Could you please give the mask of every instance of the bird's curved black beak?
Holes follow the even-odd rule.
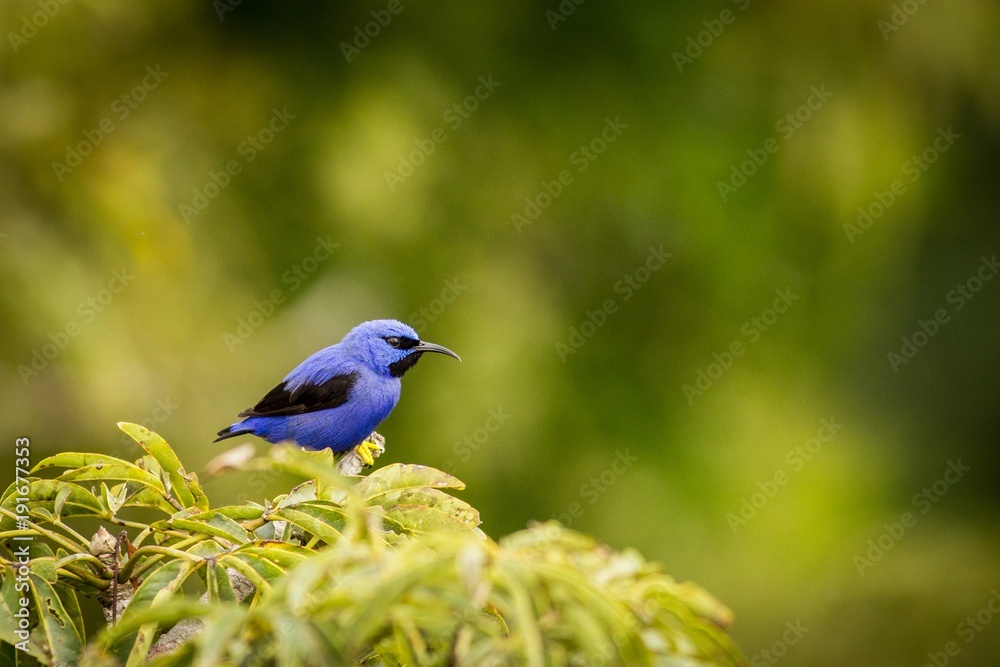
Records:
[[[452,357],[460,361],[462,360],[456,353],[445,347],[432,343],[421,341],[411,349],[415,351],[426,352],[434,352],[444,354]]]

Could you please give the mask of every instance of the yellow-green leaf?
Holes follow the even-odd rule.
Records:
[[[374,471],[360,481],[357,485],[357,490],[365,499],[371,499],[386,493],[407,488],[465,489],[465,485],[455,477],[432,467],[410,464],[394,463]]]
[[[341,536],[341,532],[345,523],[345,515],[341,507],[331,502],[314,500],[300,503],[294,506],[279,508],[269,514],[267,518],[272,521],[279,520],[284,520],[321,539],[329,544],[335,543]]]
[[[239,543],[246,543],[249,539],[249,535],[245,529],[232,519],[218,512],[212,511],[194,514],[188,517],[173,517],[155,522],[151,527],[155,530],[167,531],[171,529],[203,534]]]
[[[206,511],[209,507],[208,499],[199,483],[195,473],[186,473],[177,455],[161,436],[140,425],[126,422],[119,422],[118,427],[135,440],[143,450],[157,461],[167,476],[175,497],[183,507],[195,506]]]

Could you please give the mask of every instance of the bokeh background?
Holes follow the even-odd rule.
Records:
[[[395,316],[462,354],[463,363],[430,356],[406,377],[403,401],[383,427],[390,461],[418,462],[454,472],[494,537],[550,517],[663,562],[677,578],[699,581],[735,610],[734,635],[755,665],[850,665],[993,664],[1000,651],[1000,594],[998,353],[1000,280],[995,279],[1000,195],[1000,10],[994,2],[672,2],[346,3],[159,0],[5,0],[0,6],[0,316],[4,466],[16,436],[30,436],[35,460],[62,449],[134,453],[115,428],[116,420],[142,421],[165,436],[195,471],[223,448],[211,439],[302,359],[365,319]],[[224,477],[208,483],[219,499],[246,496],[245,479]]]

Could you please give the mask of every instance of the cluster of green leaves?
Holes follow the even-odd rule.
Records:
[[[345,477],[336,472],[331,455],[278,446],[241,466],[252,470],[289,472],[308,480],[268,502],[212,508],[195,475],[187,473],[164,439],[140,426],[120,424],[145,452],[135,463],[98,454],[63,453],[40,461],[31,472],[65,468],[58,477],[28,479],[29,521],[17,526],[17,491],[12,484],[0,501],[0,664],[17,664],[19,598],[28,596],[31,627],[27,655],[45,665],[241,665],[624,664],[740,665],[743,659],[724,631],[730,612],[696,585],[678,583],[634,552],[618,553],[554,523],[540,524],[494,543],[479,528],[478,511],[446,491],[464,488],[459,480],[439,470],[417,465],[391,464],[363,477]],[[96,595],[108,609],[116,597],[132,596],[118,620],[88,640],[77,596]],[[148,653],[164,629],[200,618],[199,632],[174,650],[149,660]],[[24,573],[12,554],[17,536],[30,536],[32,553]],[[119,552],[104,524],[132,534]],[[103,528],[90,541],[77,530],[84,519]],[[148,523],[125,517],[137,510],[164,515]],[[242,600],[233,583],[251,583],[253,592]]]

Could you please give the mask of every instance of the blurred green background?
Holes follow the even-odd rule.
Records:
[[[445,468],[464,480],[493,537],[554,516],[617,547],[636,546],[679,578],[697,580],[735,610],[734,635],[755,665],[992,665],[1000,651],[1000,592],[997,467],[1000,280],[996,280],[1000,159],[1000,10],[994,2],[586,2],[434,3],[405,0],[359,4],[87,0],[4,1],[0,6],[0,259],[5,467],[16,436],[30,436],[35,461],[54,451],[94,449],[136,455],[114,426],[118,420],[142,421],[168,439],[195,470],[224,448],[211,439],[306,356],[367,318],[396,317],[463,355],[462,364],[434,356],[406,377],[403,400],[383,428],[390,460]],[[256,497],[278,489],[229,476],[208,483],[216,498]]]

